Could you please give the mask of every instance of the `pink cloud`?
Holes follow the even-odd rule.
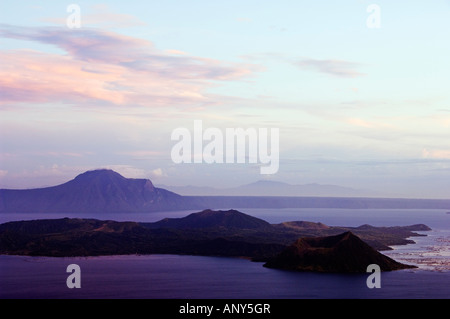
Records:
[[[450,150],[436,149],[433,150],[423,149],[422,153],[422,157],[424,158],[439,159],[450,159]]]
[[[184,55],[175,55],[155,49],[152,42],[115,33],[89,29],[75,30],[54,27],[32,28],[0,25],[0,37],[34,41],[57,46],[67,52],[65,55],[27,50],[18,50],[0,51],[0,92],[3,98],[1,103],[28,102],[60,102],[81,103],[92,101],[122,105],[136,105],[141,106],[160,105],[210,104],[216,102],[206,91],[221,81],[238,80],[257,71],[255,65],[230,63],[207,58]]]
[[[67,56],[22,50],[20,51],[0,51],[0,89],[2,93],[2,103],[25,102],[77,101],[82,101],[86,99],[94,99],[119,104],[124,102],[124,95],[119,92],[107,89],[104,84],[119,78],[121,74],[121,68],[108,65],[99,67],[105,71],[101,73],[94,73],[83,71],[83,62],[75,60]]]
[[[386,119],[371,120],[371,121],[359,118],[351,117],[353,118],[347,118],[346,117],[345,122],[353,126],[360,127],[368,129],[396,129],[396,126],[386,122]]]

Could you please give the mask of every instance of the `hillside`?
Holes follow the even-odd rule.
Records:
[[[223,228],[228,230],[239,229],[270,229],[271,225],[267,222],[258,218],[253,217],[235,210],[221,211],[214,211],[209,209],[201,212],[191,214],[182,218],[167,218],[155,223],[147,223],[146,226],[150,228],[162,228],[185,229],[217,228]]]
[[[142,254],[177,254],[227,256],[242,256],[250,258],[264,258],[275,254],[283,249],[284,245],[274,243],[256,242],[242,238],[235,238],[223,236],[212,236],[207,233],[186,231],[177,231],[169,229],[157,228],[151,229],[139,223],[108,221],[92,219],[74,219],[64,218],[60,219],[22,221],[5,223],[0,225],[0,254],[62,257]]]
[[[300,238],[287,248],[275,257],[270,259],[264,266],[270,268],[299,271],[332,272],[352,273],[353,272],[366,272],[368,264],[376,264],[380,267],[382,271],[387,271],[410,268],[416,268],[416,267],[402,264],[378,252],[351,232],[346,232],[335,236],[319,237]]]

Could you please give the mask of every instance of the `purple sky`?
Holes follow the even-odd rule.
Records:
[[[265,179],[295,184],[320,183],[381,191],[394,196],[450,198],[450,97],[448,87],[450,44],[448,39],[450,1],[435,1],[432,5],[417,1],[399,2],[377,1],[379,28],[370,28],[368,7],[373,2],[362,0],[314,4],[309,1],[228,1],[219,4],[201,0],[194,3],[170,0],[162,2],[111,1],[107,4],[79,1],[81,28],[70,29],[66,23],[71,14],[64,3],[40,3],[25,1],[3,5],[0,15],[0,188],[26,188],[54,185],[66,181],[87,170],[99,168],[112,168],[127,177],[150,178],[155,184],[230,187]],[[194,120],[202,120],[205,128],[277,128],[280,132],[280,165],[276,175],[260,175],[260,163],[228,164],[174,164],[171,158],[171,133],[179,127],[193,130]]]

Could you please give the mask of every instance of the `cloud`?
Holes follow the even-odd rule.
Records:
[[[52,180],[58,180],[58,182],[65,181],[74,177],[82,172],[90,169],[89,167],[81,166],[72,166],[53,164],[51,165],[40,165],[32,169],[24,169],[17,172],[9,172],[8,177],[10,177],[10,181],[13,183],[17,182],[23,179],[33,179],[38,181],[44,177],[52,177]],[[51,182],[53,183],[45,186],[56,185],[56,181],[55,183]]]
[[[347,122],[352,125],[360,127],[369,128],[374,128],[376,125],[368,121],[358,118],[351,118],[347,119]]]
[[[161,168],[157,168],[157,169],[152,170],[150,173],[151,176],[155,178],[166,176],[166,175]]]
[[[104,167],[100,167],[103,168],[110,169],[115,171],[127,178],[144,178],[146,174],[144,169],[136,168],[129,165],[115,164],[113,165],[107,165]]]
[[[130,155],[130,156],[143,157],[147,157],[158,156],[162,155],[162,153],[158,151],[137,150],[136,150],[134,151],[129,151],[119,152],[119,154]]]
[[[393,129],[396,127],[388,123],[384,122],[369,121],[364,119],[358,118],[348,118],[344,121],[347,121],[345,122],[354,126],[366,128],[380,129],[384,129],[389,128]]]
[[[63,50],[68,54],[59,54],[26,50],[0,50],[0,93],[3,98],[1,103],[28,102],[68,102],[82,104],[89,102],[101,102],[118,105],[155,106],[173,106],[191,104],[209,104],[216,103],[216,97],[207,93],[208,89],[224,81],[238,80],[257,71],[255,65],[247,64],[227,63],[222,61],[200,57],[177,54],[170,54],[156,49],[150,41],[122,35],[117,33],[84,28],[75,30],[58,27],[48,27],[33,28],[0,24],[0,37],[31,41],[53,45]]]
[[[166,50],[166,53],[173,55],[187,55],[187,53],[183,51],[172,49],[168,49],[170,50]]]
[[[64,56],[25,50],[0,51],[0,93],[3,97],[1,103],[28,102],[58,102],[62,101],[81,102],[88,100],[95,100],[117,104],[126,103],[127,94],[111,88],[111,83],[117,81],[121,82],[124,76],[122,68],[110,65],[96,65],[98,72],[93,72],[85,69],[86,63]]]
[[[357,68],[361,66],[361,64],[353,62],[340,60],[320,60],[316,59],[306,58],[293,62],[293,64],[300,68],[304,70],[310,70],[342,78],[354,78],[364,76],[365,74],[357,71]]]
[[[80,158],[93,153],[89,152],[75,152],[55,151],[32,151],[23,153],[29,156],[34,156],[63,157],[75,157]]]
[[[1,178],[7,175],[8,173],[8,171],[6,170],[0,170],[0,178]]]
[[[423,149],[422,153],[422,157],[424,158],[435,159],[450,159],[450,150],[446,150],[438,149],[433,150]]]
[[[367,75],[357,70],[364,65],[362,64],[354,62],[336,59],[323,59],[325,60],[311,58],[307,57],[299,58],[292,57],[288,55],[275,52],[267,52],[263,53],[246,55],[242,55],[241,58],[248,61],[258,61],[275,60],[290,64],[302,70],[317,72],[341,78],[355,78]],[[355,93],[358,89],[352,88]],[[285,31],[282,28],[281,31]]]

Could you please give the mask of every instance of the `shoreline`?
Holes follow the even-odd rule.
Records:
[[[442,272],[450,272],[450,230],[446,229],[433,229],[428,232],[427,236],[415,237],[417,238],[415,243],[410,245],[396,245],[392,246],[393,249],[384,254],[403,263],[417,266],[419,270],[424,270]]]

